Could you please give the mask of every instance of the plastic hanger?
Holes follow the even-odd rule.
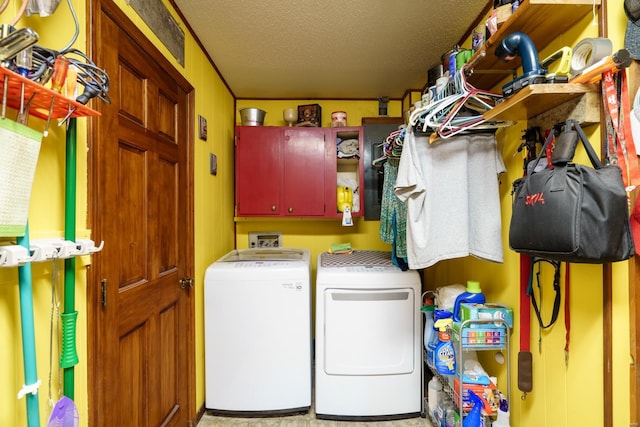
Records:
[[[440,123],[437,129],[438,134],[443,138],[447,138],[479,125],[485,121],[483,114],[496,106],[499,101],[503,99],[502,95],[494,92],[478,89],[469,84],[465,77],[465,69],[463,68],[457,73],[464,95],[449,111],[446,117]],[[477,113],[469,116],[461,116],[460,112],[473,112]]]

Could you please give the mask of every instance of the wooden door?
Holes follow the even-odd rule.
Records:
[[[278,216],[281,212],[281,193],[283,172],[282,167],[283,158],[282,149],[282,129],[277,127],[245,126],[236,128],[236,207],[238,216]]]
[[[325,154],[325,130],[320,128],[298,128],[294,129],[285,129],[284,134],[283,158],[284,180],[283,190],[284,194],[284,214],[292,216],[323,216],[325,212],[325,167],[326,163]]]
[[[95,62],[109,72],[111,105],[96,103],[103,115],[92,122],[90,149],[90,192],[92,228],[95,241],[105,241],[105,248],[95,256],[89,279],[88,299],[89,321],[89,426],[183,426],[195,416],[194,393],[194,357],[193,296],[184,278],[192,277],[193,239],[191,156],[193,112],[189,85],[110,1],[95,1],[92,32]]]

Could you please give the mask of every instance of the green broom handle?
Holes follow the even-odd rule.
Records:
[[[76,262],[75,257],[65,259],[64,286],[64,311],[62,316],[63,338],[60,365],[63,369],[64,389],[64,395],[74,401],[74,365],[78,363],[78,358],[76,348],[76,325],[77,313],[75,309],[75,280]],[[71,118],[68,122],[68,126],[66,134],[66,164],[65,187],[65,229],[64,234],[65,240],[76,241],[76,163],[77,159],[76,150],[76,118]]]

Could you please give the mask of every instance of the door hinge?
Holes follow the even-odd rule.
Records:
[[[107,279],[102,279],[101,282],[101,303],[103,307],[106,307],[107,303]]]
[[[180,288],[183,289],[188,289],[193,288],[194,284],[194,282],[192,278],[182,278],[179,280]]]

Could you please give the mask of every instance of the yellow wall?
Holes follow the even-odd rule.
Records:
[[[195,90],[195,116],[202,115],[208,119],[208,140],[194,140],[195,255],[196,359],[196,407],[189,409],[194,415],[204,402],[203,287],[204,270],[211,262],[234,247],[233,218],[233,161],[234,99],[194,40],[185,28],[185,67],[180,66],[129,6],[126,0],[116,2],[130,18],[191,83]],[[0,397],[5,404],[0,412],[0,426],[27,425],[25,400],[16,401],[16,395],[24,383],[18,290],[17,268],[0,269],[0,332],[5,344],[0,347],[0,358],[3,362],[1,374]],[[49,136],[43,140],[35,178],[29,215],[31,238],[52,237],[64,237],[64,203],[65,131],[54,120],[49,129]],[[33,290],[37,359],[37,373],[43,384],[40,389],[39,400],[41,425],[45,425],[51,410],[48,403],[49,339],[52,263],[33,264]],[[86,302],[86,269],[91,261],[90,257],[84,257],[77,262],[76,287],[76,308],[79,313],[77,329],[77,344],[80,362],[75,369],[75,400],[80,412],[81,426],[87,426],[88,412]],[[66,2],[61,2],[55,14],[47,19],[36,16],[23,19],[16,27],[30,26],[40,34],[39,45],[58,49],[64,46],[73,34],[72,20]],[[78,119],[77,237],[91,237],[87,226],[87,158],[86,119]],[[86,53],[86,1],[72,0],[81,25],[80,36],[75,46]],[[52,396],[54,402],[61,396],[57,371],[58,350],[54,346]],[[218,155],[218,176],[209,175],[209,152]],[[29,125],[42,131],[45,122],[31,118]],[[3,17],[11,15],[17,2],[12,2]],[[57,292],[62,296],[62,278]]]
[[[234,224],[233,211],[233,145],[234,125],[239,123],[238,108],[257,107],[267,110],[265,125],[284,125],[282,110],[302,104],[319,103],[323,108],[323,126],[328,126],[331,110],[347,111],[349,125],[359,125],[361,117],[377,117],[377,101],[288,100],[284,101],[239,100],[237,104],[193,39],[186,30],[185,67],[180,66],[123,0],[115,1],[187,78],[195,88],[195,114],[208,118],[208,141],[194,140],[195,206],[196,406],[193,413],[204,403],[203,310],[203,274],[209,264],[234,247],[235,237],[239,248],[247,247],[248,231],[283,231],[285,246],[310,248],[315,256],[328,248],[331,243],[349,241],[357,249],[390,249],[378,239],[378,222],[356,219],[354,227],[346,229],[334,220],[241,220]],[[534,363],[534,391],[522,401],[516,385],[516,359],[519,335],[516,329],[512,335],[512,420],[510,424],[524,427],[543,426],[594,426],[603,424],[602,341],[602,293],[601,266],[572,266],[571,320],[572,328],[569,364],[565,368],[563,314],[552,329],[541,333],[541,352],[537,347],[538,329],[532,328]],[[26,425],[25,402],[14,397],[24,382],[21,343],[17,269],[0,269],[0,333],[5,343],[0,349],[3,382],[0,386],[0,398],[5,404],[0,414],[0,425]],[[64,162],[64,130],[54,124],[43,142],[35,180],[29,220],[32,238],[63,236]],[[424,272],[428,288],[475,279],[480,281],[490,300],[503,302],[513,307],[518,321],[518,256],[505,248],[505,264],[493,264],[470,258],[442,262]],[[613,363],[614,399],[614,426],[629,425],[629,368],[627,263],[616,263],[614,267],[613,301],[614,357]],[[34,297],[38,377],[44,381],[39,396],[41,424],[45,422],[50,412],[47,400],[47,380],[49,369],[49,338],[52,264],[33,264]],[[79,312],[78,329],[79,364],[76,368],[75,400],[80,410],[81,425],[87,425],[88,411],[86,362],[87,350],[85,270],[92,260],[87,257],[79,260],[77,268],[76,305]],[[499,145],[508,168],[500,187],[505,247],[511,209],[510,185],[521,173],[520,159],[513,156],[524,124],[498,132]],[[41,46],[60,47],[71,37],[71,20],[66,4],[62,2],[56,14],[49,18],[32,17],[22,21],[39,31]],[[87,208],[86,119],[78,119],[78,168],[77,233],[79,237],[90,237],[86,224]],[[561,45],[574,45],[580,38],[597,35],[597,29],[588,17],[539,55],[543,58]],[[621,48],[626,20],[622,11],[622,0],[609,1],[609,36],[614,42],[614,49]],[[76,46],[85,51],[85,1],[72,0],[82,26]],[[218,176],[211,176],[208,172],[209,152],[218,155]],[[401,101],[390,101],[389,116],[402,116]],[[586,132],[595,146],[599,141],[599,128],[591,126]],[[490,371],[499,372],[501,384],[505,382],[504,369],[485,360]],[[59,396],[57,368],[52,381],[54,402]],[[547,289],[543,303],[546,311],[552,306],[552,291]],[[42,130],[44,122],[31,118],[30,125]],[[68,29],[69,34],[61,34],[60,28]],[[16,6],[12,1],[7,14]]]
[[[0,425],[12,426],[27,425],[25,398],[17,400],[16,395],[25,383],[20,318],[17,268],[1,268],[0,273],[0,331],[4,344],[0,347],[1,375],[4,379],[0,387],[0,399],[5,403],[0,414]],[[58,127],[58,120],[52,120],[47,137],[43,138],[34,181],[29,215],[30,239],[64,236],[64,218],[65,126]],[[52,263],[32,263],[33,303],[37,358],[37,376],[42,382],[38,396],[41,426],[45,424],[51,411],[48,400],[49,355],[49,338],[52,292]],[[38,45],[59,49],[65,46],[74,34],[69,9],[65,3],[54,16],[47,18],[31,17],[22,19],[15,27],[19,28],[26,26],[33,28],[39,35]],[[82,156],[86,151],[86,119],[78,119],[77,124],[79,161],[77,165],[78,183],[79,188],[77,200],[77,238],[90,238],[86,225],[87,210],[86,187],[86,159]],[[77,328],[77,349],[80,361],[86,361],[86,312],[85,297],[86,281],[85,270],[90,261],[87,256],[77,260],[76,290],[76,307],[79,312]],[[87,367],[85,362],[75,367],[76,383],[75,401],[85,420],[87,411],[87,396],[86,389]],[[54,344],[51,397],[55,403],[61,396],[58,385],[58,373],[59,348]],[[8,10],[4,12],[2,22],[7,23],[15,16],[19,2],[10,2]],[[57,282],[58,297],[61,301],[63,285],[63,263],[58,261],[57,266],[60,273]],[[80,18],[85,16],[85,2],[74,0],[72,4]],[[28,120],[30,126],[42,132],[44,128],[44,121],[32,117]],[[85,32],[81,30],[75,46],[83,50],[85,45]],[[8,111],[8,118],[15,119],[15,111]],[[5,242],[15,243],[15,239],[5,239]],[[62,300],[59,311],[63,311]]]

